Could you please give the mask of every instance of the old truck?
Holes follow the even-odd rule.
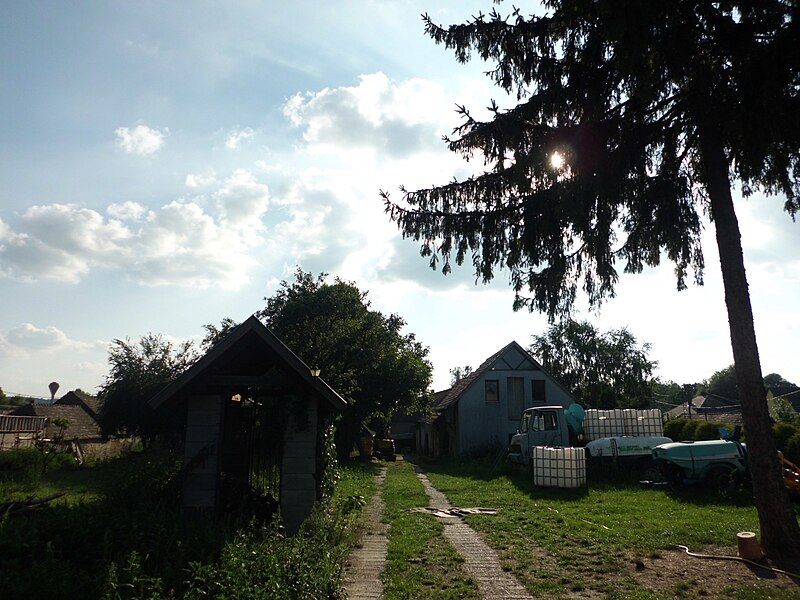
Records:
[[[589,465],[607,462],[640,463],[644,469],[652,463],[652,449],[657,446],[672,442],[670,438],[658,435],[631,436],[625,435],[610,435],[587,441],[584,429],[586,413],[581,405],[573,404],[566,408],[562,406],[545,406],[529,408],[523,412],[518,433],[512,437],[509,449],[509,459],[513,462],[525,465],[530,464],[532,448],[537,446],[568,447],[585,446]]]

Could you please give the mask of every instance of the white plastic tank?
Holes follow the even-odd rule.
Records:
[[[556,448],[540,446],[534,446],[531,453],[531,462],[533,473],[534,485],[541,487],[553,487],[565,489],[573,489],[582,487],[586,485],[586,456],[584,448]]]
[[[663,436],[663,421],[661,411],[657,409],[618,409],[606,410],[590,409],[586,411],[583,425],[585,437],[589,441],[608,437],[625,436]]]

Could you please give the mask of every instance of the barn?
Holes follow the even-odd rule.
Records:
[[[318,370],[310,368],[253,315],[233,329],[175,381],[150,400],[150,406],[163,414],[167,411],[185,418],[183,504],[185,513],[204,515],[223,512],[247,498],[260,498],[262,502],[275,502],[288,533],[295,533],[322,493],[325,436],[334,415],[346,407],[348,403],[322,379]]]
[[[568,406],[576,401],[573,395],[526,350],[513,341],[488,357],[475,371],[456,382],[451,388],[436,393],[433,406],[434,414],[420,420],[417,444],[421,452],[435,456],[473,454],[506,447],[511,437],[517,430],[523,410],[532,406],[554,405]]]

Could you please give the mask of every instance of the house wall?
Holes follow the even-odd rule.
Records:
[[[303,397],[303,401],[307,402],[306,418],[298,422],[298,415],[291,411],[286,435],[282,461],[280,509],[284,526],[289,534],[294,534],[311,511],[316,500],[317,454],[318,402],[315,398]]]
[[[548,375],[526,360],[515,349],[510,349],[501,359],[497,361],[492,369],[478,379],[463,393],[458,402],[457,435],[458,443],[455,453],[460,454],[485,451],[506,446],[510,438],[518,430],[520,414],[509,419],[508,406],[508,385],[507,381],[509,377],[520,377],[524,379],[523,399],[525,408],[533,406],[533,380],[545,380],[545,405],[555,405],[568,406],[574,402],[570,394]],[[497,380],[499,384],[499,402],[486,403],[485,394],[485,380]]]

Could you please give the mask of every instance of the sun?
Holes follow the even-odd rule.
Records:
[[[550,164],[553,169],[560,170],[564,167],[565,163],[565,158],[560,152],[554,151],[550,156]]]

